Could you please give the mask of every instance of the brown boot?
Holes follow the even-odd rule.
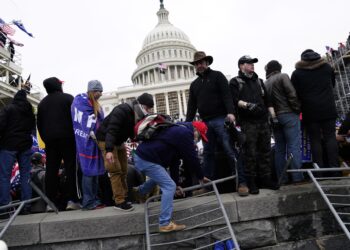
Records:
[[[162,233],[167,233],[175,231],[180,231],[185,229],[187,227],[184,225],[174,223],[176,222],[170,221],[170,223],[166,226],[159,226],[159,232]]]
[[[241,183],[240,185],[239,183],[238,190],[238,195],[244,197],[244,196],[248,196],[249,194],[249,189],[245,183]]]

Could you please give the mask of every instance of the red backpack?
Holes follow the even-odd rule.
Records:
[[[152,139],[159,131],[165,128],[178,125],[176,123],[172,122],[169,116],[161,114],[152,114],[147,116],[138,122],[137,123],[134,127],[134,132],[135,136],[134,140],[139,141],[143,141]]]

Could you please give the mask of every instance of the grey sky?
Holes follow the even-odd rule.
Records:
[[[17,49],[23,56],[24,77],[32,73],[32,82],[42,88],[42,81],[47,77],[56,76],[65,81],[64,88],[65,92],[75,94],[86,91],[87,82],[92,79],[100,79],[106,91],[114,91],[117,87],[131,84],[131,76],[136,67],[135,59],[142,46],[144,37],[157,25],[158,0],[96,0],[2,0],[0,17],[8,22],[14,19],[21,19],[28,31],[34,34],[35,38],[31,38],[17,29],[14,39],[23,42],[25,46]],[[284,72],[291,74],[295,63],[304,49],[311,48],[324,55],[326,45],[337,48],[339,42],[345,42],[350,30],[349,14],[350,0],[249,0],[164,0],[165,7],[170,13],[169,18],[171,23],[185,32],[195,47],[214,57],[212,68],[232,76],[237,75],[237,62],[239,57],[246,54],[259,58],[256,69],[261,78],[265,78],[263,67],[269,60],[276,59],[282,63]]]

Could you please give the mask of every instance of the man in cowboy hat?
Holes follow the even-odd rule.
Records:
[[[192,82],[190,87],[186,121],[192,121],[195,117],[197,110],[200,116],[200,117],[206,124],[208,128],[207,136],[208,138],[208,142],[204,142],[204,148],[203,152],[204,158],[204,175],[210,179],[215,179],[215,154],[216,144],[220,143],[224,151],[229,158],[230,166],[233,171],[235,168],[235,153],[230,143],[230,138],[228,133],[224,127],[224,123],[227,118],[232,124],[235,120],[233,102],[230,93],[226,77],[219,71],[212,70],[209,66],[213,61],[213,56],[208,56],[202,51],[197,51],[194,55],[194,61],[189,63],[195,66],[198,77]]]

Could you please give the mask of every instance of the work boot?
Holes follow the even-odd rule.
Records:
[[[249,189],[245,183],[241,183],[240,185],[239,183],[238,190],[238,195],[242,197],[250,195],[249,194]]]
[[[250,176],[246,178],[248,179],[247,180],[249,189],[249,193],[254,195],[259,194],[259,189],[256,183],[256,179],[255,176]]]
[[[184,225],[174,223],[176,222],[170,221],[170,223],[168,225],[164,226],[159,226],[159,232],[162,233],[167,233],[175,231],[180,231],[185,229],[187,227]]]

